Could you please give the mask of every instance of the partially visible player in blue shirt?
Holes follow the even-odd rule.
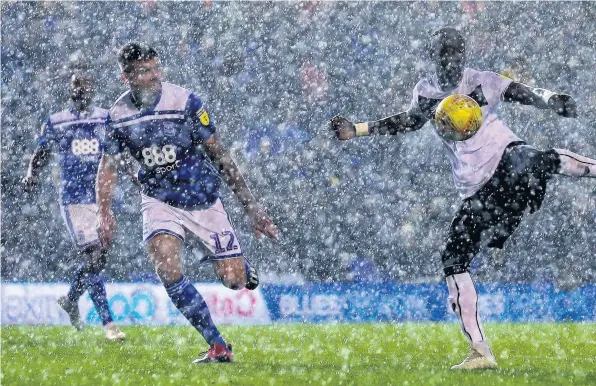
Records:
[[[69,89],[70,99],[70,108],[51,115],[44,124],[27,172],[23,182],[25,191],[30,192],[37,183],[40,170],[47,165],[53,150],[58,154],[60,169],[60,207],[63,218],[80,257],[68,294],[58,299],[58,303],[67,313],[73,326],[78,330],[82,327],[78,305],[79,298],[87,290],[102,320],[108,340],[123,340],[125,336],[114,323],[109,308],[104,284],[100,274],[106,263],[106,250],[101,247],[96,227],[98,209],[95,193],[95,183],[102,149],[108,111],[93,105],[92,100],[95,92],[92,79],[83,69],[78,68],[71,77]]]
[[[187,319],[203,336],[210,346],[205,356],[197,359],[192,363],[215,362],[229,362],[233,360],[232,347],[224,341],[212,320],[207,304],[197,290],[183,274],[180,256],[181,245],[187,232],[199,238],[206,249],[216,273],[226,287],[237,290],[242,288],[255,289],[259,281],[256,269],[245,259],[238,239],[220,198],[219,189],[222,179],[229,185],[245,209],[257,236],[264,234],[274,239],[279,231],[264,210],[260,208],[227,150],[223,148],[215,134],[215,127],[200,98],[187,89],[162,81],[158,53],[146,44],[128,43],[119,50],[118,59],[122,72],[121,78],[129,88],[112,106],[106,136],[106,143],[98,175],[97,192],[99,203],[99,232],[103,245],[110,243],[115,225],[111,209],[112,194],[117,178],[117,164],[119,155],[127,149],[141,165],[138,175],[142,188],[143,237],[157,273],[173,303]]]

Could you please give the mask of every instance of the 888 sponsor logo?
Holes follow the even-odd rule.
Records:
[[[171,171],[177,168],[180,161],[177,158],[174,145],[169,145],[169,144],[162,147],[154,146],[142,149],[143,162],[146,166],[151,167],[158,166],[155,170],[157,174],[160,174]]]
[[[74,155],[77,156],[98,155],[100,152],[100,144],[98,139],[92,138],[94,139],[76,139],[72,140],[71,145],[71,150]]]

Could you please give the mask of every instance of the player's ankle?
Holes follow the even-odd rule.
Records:
[[[492,350],[491,349],[487,341],[485,339],[484,341],[472,342],[472,348],[474,349],[481,354],[487,356],[493,356]]]

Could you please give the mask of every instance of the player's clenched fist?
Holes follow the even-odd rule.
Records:
[[[348,140],[356,136],[356,128],[354,123],[347,119],[340,116],[336,116],[331,119],[330,124],[330,128],[334,133],[338,139],[343,140]]]
[[[549,108],[555,111],[559,115],[566,117],[573,118],[577,117],[576,104],[575,100],[569,95],[560,93],[556,93],[548,99],[548,104]]]

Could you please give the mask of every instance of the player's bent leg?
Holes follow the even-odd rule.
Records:
[[[60,297],[57,302],[60,307],[67,313],[71,324],[75,329],[80,330],[82,326],[78,305],[78,301],[87,288],[87,276],[92,270],[92,265],[87,253],[80,253],[80,261],[77,265],[71,281],[71,285],[66,296]]]
[[[181,241],[178,237],[165,233],[159,233],[148,240],[147,245],[149,256],[162,283],[167,286],[179,281],[182,276],[182,270],[180,256]]]
[[[92,267],[91,262],[87,260],[86,256],[81,256],[83,261],[79,262],[76,266],[75,271],[71,280],[71,285],[67,294],[67,299],[72,302],[76,303],[80,298],[86,289],[86,276],[92,271]]]
[[[88,290],[91,298],[105,327],[109,327],[113,330],[115,326],[109,309],[104,283],[100,276],[101,271],[105,265],[105,256],[106,252],[101,250],[96,246],[92,246],[79,252],[79,257],[80,261],[74,274],[70,289],[67,295],[58,299],[58,303],[63,310],[68,314],[71,324],[78,330],[82,328],[78,303],[79,298],[81,297],[85,290]],[[114,332],[112,335],[117,339],[123,339],[123,333],[118,334]],[[111,336],[109,340],[113,340]]]
[[[87,288],[90,297],[99,315],[104,327],[106,340],[111,341],[120,341],[125,340],[125,335],[114,322],[109,306],[107,295],[104,282],[101,276],[101,273],[105,267],[106,262],[107,250],[98,247],[88,251],[89,259],[91,262],[91,271],[87,276]]]
[[[87,289],[106,330],[106,339],[111,340],[124,340],[124,335],[113,322],[112,316],[109,309],[104,283],[100,275],[105,265],[107,252],[99,247],[99,238],[94,224],[97,222],[97,204],[61,205],[61,211],[67,227],[74,243],[79,250],[79,262],[74,274],[68,294],[58,300],[59,305],[67,312],[73,326],[78,329],[81,325],[78,303],[79,299]]]
[[[198,237],[210,252],[209,259],[212,263],[215,273],[223,284],[230,289],[239,290],[245,288],[252,290],[258,287],[259,279],[257,270],[243,255],[243,251],[233,226],[221,200],[217,200],[211,207],[203,210],[183,211],[179,213],[185,220],[185,227]]]
[[[67,295],[67,299],[71,302],[77,303],[82,294],[87,290],[87,276],[94,270],[92,256],[93,247],[78,250],[78,262],[77,264],[71,280],[71,286]]]
[[[580,177],[587,177],[596,178],[596,160],[577,154],[565,149],[553,149],[558,154],[560,162],[559,166],[556,172],[565,176]]]
[[[233,360],[232,347],[227,345],[212,320],[208,307],[202,296],[183,274],[181,264],[180,255],[181,241],[178,237],[164,233],[158,233],[148,240],[147,247],[151,260],[172,302],[191,324],[204,338],[211,347],[205,356],[197,359],[192,363],[217,362],[228,362]]]

